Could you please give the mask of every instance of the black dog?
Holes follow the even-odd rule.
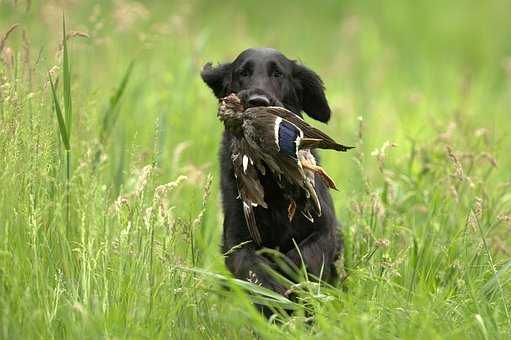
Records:
[[[283,54],[273,49],[265,48],[244,50],[232,63],[221,64],[214,68],[211,63],[205,65],[201,74],[203,80],[213,91],[217,98],[221,98],[231,93],[237,93],[246,106],[282,106],[301,116],[301,110],[313,118],[322,122],[328,122],[331,113],[324,91],[323,83],[317,74],[306,67],[286,58]],[[338,230],[338,226],[330,194],[320,179],[316,179],[318,195],[322,206],[322,215],[311,222],[299,213],[290,223],[288,216],[288,204],[271,174],[261,177],[269,210],[259,207],[255,209],[256,219],[260,229],[264,247],[278,250],[297,268],[302,268],[302,259],[309,273],[328,282],[334,281],[338,276],[334,264],[342,249],[342,243]],[[245,242],[251,239],[245,220],[232,167],[230,144],[231,136],[224,132],[220,154],[221,160],[221,188],[224,214],[223,251],[231,253],[226,259],[226,264],[231,272],[238,278],[251,280],[284,295],[288,289],[265,270],[265,265],[276,269],[276,264],[268,257],[257,253],[258,248],[254,242]],[[296,248],[295,243],[299,246],[299,253]]]

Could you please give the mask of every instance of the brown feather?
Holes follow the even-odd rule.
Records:
[[[243,209],[245,218],[249,232],[254,241],[259,245],[262,245],[262,237],[261,237],[258,225],[257,225],[253,209],[253,207],[245,202],[243,202]]]
[[[260,163],[256,160],[253,160],[251,154],[248,153],[248,148],[245,141],[239,141],[233,145],[233,152],[232,159],[234,172],[236,179],[239,194],[242,201],[244,214],[248,230],[252,238],[258,245],[262,245],[262,240],[259,228],[256,222],[253,208],[257,205],[267,209],[267,205],[264,199],[264,189],[259,179],[255,165]],[[245,161],[245,165],[243,158],[248,157]]]

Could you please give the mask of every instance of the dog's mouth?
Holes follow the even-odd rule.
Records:
[[[237,93],[237,95],[240,99],[243,107],[248,108],[262,106],[278,106],[283,107],[284,105],[276,98],[272,95],[261,89],[245,89],[247,90],[242,90]]]

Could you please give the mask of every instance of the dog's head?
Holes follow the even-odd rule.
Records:
[[[303,111],[313,118],[326,123],[330,118],[331,112],[325,95],[322,81],[318,75],[308,68],[286,57],[276,50],[268,48],[246,49],[232,62],[219,65],[215,67],[210,63],[206,64],[201,73],[202,79],[213,91],[217,98],[221,98],[231,93],[237,93],[246,107],[263,106],[283,106],[299,115]]]

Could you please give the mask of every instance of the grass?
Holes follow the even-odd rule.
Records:
[[[389,2],[348,1],[344,2],[225,2],[221,4],[202,1],[140,2],[122,0],[110,2],[0,1],[0,214],[0,338],[321,338],[490,339],[511,337],[511,199],[509,109],[511,102],[511,31],[506,13],[511,12],[511,3],[499,0],[477,3],[465,1]],[[294,287],[300,303],[292,302],[249,283],[232,279],[224,267],[220,247],[222,218],[218,188],[218,145],[222,128],[215,116],[216,102],[198,76],[201,66],[208,61],[228,61],[248,46],[273,46],[313,68],[324,78],[334,118],[328,126],[320,126],[345,144],[356,144],[358,149],[346,155],[323,152],[323,163],[342,190],[332,193],[345,238],[343,286],[333,287],[306,282]],[[295,309],[295,314],[266,320],[253,309],[251,300],[272,304],[275,309]],[[63,11],[67,33],[62,28]]]

